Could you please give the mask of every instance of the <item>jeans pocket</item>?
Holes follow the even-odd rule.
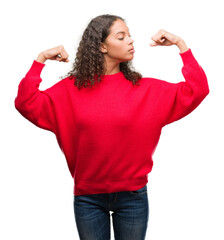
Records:
[[[147,186],[146,184],[143,188],[133,191],[128,191],[133,195],[142,195],[147,193]]]

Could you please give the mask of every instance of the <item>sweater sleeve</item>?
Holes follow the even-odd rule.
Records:
[[[169,83],[165,91],[163,105],[165,109],[168,109],[168,114],[166,114],[165,124],[163,125],[169,124],[182,118],[187,115],[195,109],[209,93],[209,89],[208,85],[207,78],[204,71],[197,61],[194,57],[190,48],[185,53],[179,53],[181,57],[183,62],[182,73],[185,79],[185,81],[174,84]]]
[[[15,106],[18,111],[27,119],[37,126],[44,129],[54,132],[55,128],[55,119],[52,101],[50,97],[47,93],[47,91],[40,91],[39,86],[42,80],[40,76],[41,72],[45,65],[34,60],[34,61],[31,67],[24,78],[20,82],[18,89],[17,97],[15,99]]]

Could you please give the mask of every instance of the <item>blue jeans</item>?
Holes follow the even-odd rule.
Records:
[[[129,191],[110,193],[88,195],[74,196],[74,211],[76,224],[79,236],[81,240],[110,240],[110,211],[112,211],[112,218],[115,240],[144,240],[145,238],[148,222],[149,211],[147,191],[147,186],[135,191]]]

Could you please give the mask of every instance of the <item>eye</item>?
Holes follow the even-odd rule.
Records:
[[[123,38],[125,37],[121,37],[117,39],[122,40],[125,39]]]

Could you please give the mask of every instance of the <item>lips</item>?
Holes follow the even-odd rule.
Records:
[[[132,48],[128,50],[128,52],[133,53],[135,52],[134,48]]]

